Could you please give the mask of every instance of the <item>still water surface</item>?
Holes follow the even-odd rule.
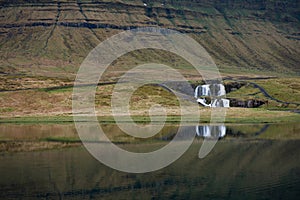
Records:
[[[283,125],[260,125],[226,126],[226,135],[222,137],[210,154],[202,160],[197,157],[203,140],[202,136],[197,136],[188,151],[178,160],[169,166],[158,171],[144,174],[134,174],[119,172],[108,167],[98,162],[82,147],[30,152],[0,153],[0,199],[298,199],[300,192],[300,140],[296,137],[299,133],[299,125]],[[42,130],[42,132],[33,134],[36,138],[46,136],[55,130],[54,135],[63,130],[67,130],[71,132],[62,134],[75,134],[72,126],[64,125],[39,125],[39,129],[32,125],[11,125],[0,125],[0,137],[5,138],[13,128],[15,138],[23,136],[15,130],[23,130],[23,134],[29,134],[30,127],[37,130]],[[169,126],[161,136],[160,142],[118,144],[123,148],[138,152],[147,149],[155,148],[168,143],[168,139],[178,127]],[[107,125],[107,130],[115,131],[114,125]],[[200,128],[199,134],[208,128]],[[198,130],[194,126],[191,130]]]

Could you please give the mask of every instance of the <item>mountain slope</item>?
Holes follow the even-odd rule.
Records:
[[[102,41],[121,31],[136,27],[151,26],[158,26],[173,29],[189,35],[198,41],[208,51],[222,71],[230,72],[239,71],[248,71],[263,74],[267,72],[274,72],[278,74],[285,74],[300,75],[299,63],[300,59],[300,28],[299,24],[300,8],[299,1],[255,0],[232,1],[227,0],[201,1],[197,0],[189,1],[166,1],[115,0],[111,1],[103,0],[90,1],[86,0],[76,1],[44,1],[0,0],[1,10],[0,19],[0,73],[12,76],[49,76],[73,79],[80,64],[89,52]],[[146,56],[145,51],[131,53],[125,58],[114,64],[117,66],[136,65],[136,64],[153,60],[161,60],[166,63],[184,65],[184,62],[165,52],[161,53],[152,52],[154,56]]]

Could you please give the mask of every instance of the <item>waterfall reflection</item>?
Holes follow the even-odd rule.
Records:
[[[227,130],[225,125],[198,125],[196,126],[187,126],[181,127],[180,132],[184,132],[179,138],[179,139],[184,140],[195,134],[196,137],[200,137],[207,138],[216,139],[225,137],[226,133]],[[162,140],[169,141],[173,139],[176,134],[177,133],[172,133],[162,136],[160,139]],[[195,133],[196,130],[196,135]]]
[[[196,132],[197,136],[203,137],[206,138],[221,138],[225,136],[226,134],[226,126],[224,125],[205,125],[203,126],[196,126]]]

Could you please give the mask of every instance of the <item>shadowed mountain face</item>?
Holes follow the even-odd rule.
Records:
[[[164,0],[159,1],[123,0],[99,0],[59,1],[44,0],[40,1],[10,0],[0,0],[0,55],[1,59],[0,66],[0,73],[18,75],[59,76],[73,78],[80,64],[90,51],[102,41],[117,33],[129,29],[146,26],[156,26],[173,29],[189,35],[198,41],[211,55],[221,70],[230,71],[237,71],[241,70],[262,73],[268,71],[285,74],[300,74],[299,62],[300,46],[300,28],[299,24],[300,8],[300,1],[254,0],[245,0],[241,1],[225,0],[204,1],[194,0],[190,1]],[[163,60],[167,63],[180,63],[176,57],[165,52],[155,53],[151,56],[146,56],[150,53],[141,51],[129,54],[127,58],[115,63],[114,65],[133,66],[141,62]]]

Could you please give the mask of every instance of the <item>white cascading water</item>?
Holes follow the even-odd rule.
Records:
[[[213,101],[212,99],[211,106],[212,107],[220,107],[220,101],[219,103],[218,99],[214,99]]]
[[[223,103],[223,107],[230,107],[230,100],[226,99],[222,99]]]
[[[206,100],[204,99],[198,98],[197,101],[199,103],[206,107],[211,107],[211,104],[206,104]]]
[[[222,96],[226,94],[225,87],[223,84],[218,84],[219,88],[218,92],[218,96]]]
[[[202,91],[201,96],[210,96],[210,85],[202,85]]]
[[[213,101],[209,104],[207,104],[204,98],[200,98],[198,97],[209,96],[211,95],[211,89],[209,84],[204,84],[206,85],[200,85],[196,87],[194,94],[195,98],[197,98],[197,102],[206,107],[230,107],[230,101],[227,99],[219,99],[211,100]],[[226,95],[225,86],[222,84],[215,84],[213,85],[217,90],[217,96],[222,96]]]
[[[195,98],[196,98],[200,96],[210,96],[210,90],[209,85],[200,85],[196,87],[194,94]]]
[[[197,93],[198,85],[195,89],[194,93],[194,97],[197,98]]]
[[[206,84],[207,85],[200,85],[196,87],[194,94],[195,98],[199,97],[200,96],[210,96],[211,94],[211,92],[210,85]],[[218,88],[217,96],[222,96],[226,94],[226,93],[224,85],[220,84],[216,84],[213,86]]]
[[[212,107],[230,107],[230,101],[227,99],[223,99],[223,98],[221,99],[216,99],[212,101],[211,106]]]
[[[201,87],[202,89],[202,86],[200,85],[198,86],[197,86],[194,93],[194,97],[197,98],[198,98],[199,94],[198,96],[199,92],[199,88]]]

